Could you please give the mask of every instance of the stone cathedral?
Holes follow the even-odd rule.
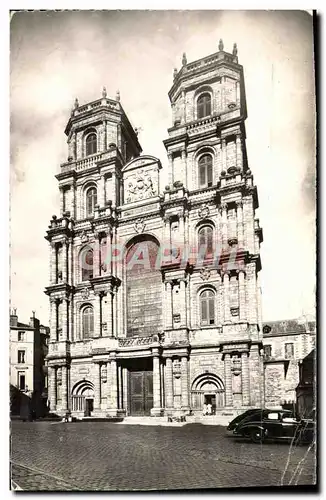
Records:
[[[247,114],[243,68],[238,62],[237,47],[234,43],[232,54],[226,52],[220,39],[218,52],[188,64],[184,53],[181,70],[174,69],[172,86],[168,94],[171,102],[172,124],[164,143],[167,152],[168,186],[161,185],[161,161],[153,156],[143,155],[136,130],[132,127],[117,95],[114,99],[109,98],[104,87],[101,99],[82,105],[76,100],[65,130],[68,146],[68,157],[57,175],[60,193],[60,215],[52,217],[46,236],[50,249],[50,282],[46,289],[51,308],[49,353],[47,357],[49,402],[51,410],[61,415],[70,411],[75,417],[137,415],[165,416],[180,412],[201,415],[203,405],[210,403],[215,414],[232,414],[264,404],[264,379],[260,283],[262,230],[255,215],[258,204],[257,190],[247,160],[245,122]]]

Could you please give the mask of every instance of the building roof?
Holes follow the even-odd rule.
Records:
[[[272,321],[263,323],[263,332],[264,336],[282,335],[306,333],[310,333],[315,332],[316,326],[316,321],[304,321],[304,319],[292,319],[290,320]]]
[[[17,325],[10,325],[10,329],[23,329],[34,330],[35,328],[30,326],[30,325],[19,322],[17,322]]]

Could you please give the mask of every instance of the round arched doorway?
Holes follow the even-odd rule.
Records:
[[[155,238],[149,235],[143,235],[132,240],[126,255],[125,266],[126,288],[127,336],[149,336],[153,334],[158,333],[162,330],[162,277],[159,265],[159,244]]]
[[[72,390],[72,411],[77,412],[83,412],[85,416],[91,416],[94,406],[94,384],[87,380],[83,380],[77,383],[76,383]]]
[[[191,391],[191,401],[193,410],[202,410],[204,404],[210,403],[212,406],[213,412],[220,408],[223,408],[225,404],[225,390],[224,385],[221,379],[216,375],[212,373],[207,372],[196,377],[192,384]]]

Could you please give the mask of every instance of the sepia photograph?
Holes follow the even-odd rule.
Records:
[[[317,405],[316,230],[316,12],[298,10],[15,10],[10,11],[10,312],[9,340],[10,440],[10,490],[31,492],[244,491],[250,488],[317,490]]]

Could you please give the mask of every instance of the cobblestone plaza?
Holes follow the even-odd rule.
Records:
[[[182,426],[153,426],[131,425],[103,422],[86,422],[67,424],[62,423],[40,422],[30,423],[12,422],[12,480],[25,490],[121,490],[186,489],[232,487],[295,485],[310,485],[315,483],[315,449],[304,446],[290,448],[288,443],[276,443],[258,445],[228,436],[224,427],[212,425],[191,424]]]

